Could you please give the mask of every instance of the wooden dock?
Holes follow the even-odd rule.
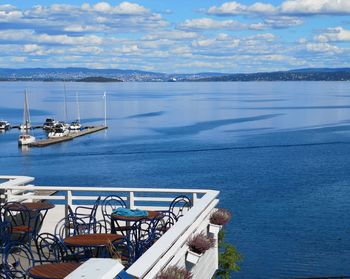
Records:
[[[93,133],[103,130],[107,129],[109,127],[105,126],[94,126],[92,127],[87,127],[80,131],[72,132],[71,132],[66,136],[59,138],[51,138],[39,140],[29,145],[31,147],[44,147],[49,145],[61,143],[67,141],[73,140],[74,138],[79,137]]]

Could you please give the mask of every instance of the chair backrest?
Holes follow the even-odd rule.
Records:
[[[101,200],[101,196],[99,196],[96,200],[91,211],[91,217],[92,215],[95,219],[96,217],[97,211],[99,204],[100,206]]]
[[[120,208],[118,207],[126,208],[127,206],[124,200],[120,197],[116,195],[108,195],[101,203],[101,210],[103,218],[104,226],[106,230],[106,232],[110,232],[111,230],[111,215],[115,209]]]
[[[4,248],[9,241],[10,240],[11,232],[10,222],[6,221],[1,221],[0,219],[0,249]]]
[[[156,239],[156,228],[157,220],[153,219],[146,218],[142,218],[142,219],[137,221],[132,225],[132,229],[129,238],[135,248],[135,257],[136,259],[140,257],[148,248],[150,248]]]
[[[135,247],[131,241],[126,237],[110,243],[108,250],[109,257],[120,260],[121,263],[126,267],[128,267],[134,263],[136,259],[135,251]]]
[[[67,253],[66,247],[64,246],[63,242],[61,242],[59,238],[52,234],[48,233],[43,233],[39,235],[38,235],[36,239],[35,240],[35,244],[39,257],[40,263],[58,263],[63,261]]]
[[[30,249],[27,245],[22,244],[19,242],[10,242],[5,248],[2,259],[2,272],[5,274],[6,278],[12,279],[13,278],[25,279],[29,278],[28,273],[28,269],[34,266],[34,258],[32,253]]]
[[[35,234],[36,224],[36,219],[35,212],[33,212],[24,205],[18,202],[7,202],[2,206],[1,211],[1,215],[3,220],[10,223],[11,239],[16,240],[23,242],[29,241],[30,237]]]
[[[155,231],[156,235],[156,239],[158,239],[165,233],[176,223],[177,219],[176,215],[173,212],[169,211],[161,211],[159,214],[160,218],[156,218],[156,229]]]
[[[191,199],[186,196],[182,195],[181,195],[177,197],[170,203],[169,210],[170,211],[176,216],[176,220],[183,216],[186,211],[189,211],[192,206],[192,202]]]
[[[101,209],[103,217],[110,220],[111,218],[111,213],[116,209],[119,207],[126,208],[127,206],[124,200],[120,197],[116,195],[108,195],[101,203]]]

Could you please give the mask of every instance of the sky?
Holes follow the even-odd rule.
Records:
[[[66,67],[134,69],[168,73],[186,73],[207,72],[240,73],[284,70],[315,67],[348,67],[350,59],[350,0],[259,0],[259,2],[250,0],[232,1],[194,0],[154,0],[108,1],[104,2],[83,0],[63,1],[58,0],[26,1],[20,0],[0,1],[0,68]]]

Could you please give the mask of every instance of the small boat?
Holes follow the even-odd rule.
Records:
[[[53,119],[55,118],[46,118],[46,119],[43,125],[43,129],[47,131],[51,130],[58,122]]]
[[[0,120],[0,130],[6,130],[10,129],[10,123],[4,120]]]
[[[80,131],[82,127],[82,126],[79,121],[80,120],[75,120],[77,121],[74,121],[70,124],[69,129],[69,130],[74,131]]]
[[[69,132],[69,131],[66,126],[62,123],[57,123],[48,134],[48,138],[58,138],[68,136]]]
[[[18,144],[21,146],[24,145],[28,145],[35,142],[35,137],[28,134],[23,134],[19,136]]]
[[[27,91],[25,91],[24,96],[24,109],[23,118],[23,122],[20,126],[20,128],[22,131],[26,131],[32,128],[30,121],[29,106],[28,107]]]

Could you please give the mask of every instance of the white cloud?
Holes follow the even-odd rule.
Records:
[[[182,29],[195,30],[216,29],[238,30],[243,28],[246,26],[241,23],[237,21],[233,20],[228,20],[220,21],[214,20],[210,18],[200,18],[196,19],[190,19],[186,20],[178,26]]]
[[[133,15],[137,15],[147,13],[150,11],[139,4],[127,2],[123,2],[116,6],[113,6],[106,2],[99,2],[91,6],[86,3],[81,6],[81,9],[87,11],[95,11],[101,13],[112,14]]]
[[[247,6],[241,4],[237,2],[225,2],[227,3],[223,3],[220,7],[214,6],[210,7],[208,10],[208,14],[223,15],[236,15],[241,14],[246,12]]]
[[[319,35],[315,37],[315,39],[316,41],[324,43],[329,42],[334,42],[338,41],[341,42],[350,41],[350,30],[345,29],[342,27],[337,27],[333,28],[328,28],[325,33]]]
[[[238,2],[228,2],[224,3],[220,6],[213,6],[207,9],[207,13],[209,14],[221,16],[233,16],[247,14],[255,14],[267,16],[272,15],[294,15],[298,16],[305,15],[328,14],[334,14],[341,15],[350,14],[350,0],[286,0],[278,6],[274,6],[270,4],[266,3],[257,2],[251,5],[245,5]]]
[[[287,0],[281,4],[280,11],[287,14],[327,14],[350,14],[350,1],[348,0],[291,0]]]
[[[38,51],[42,49],[42,47],[36,44],[26,44],[25,46],[24,44],[23,51],[28,53]]]
[[[336,53],[341,53],[342,51],[339,47],[325,43],[307,43],[306,46],[307,51],[312,52],[329,53],[331,54]]]
[[[26,42],[37,43],[53,44],[66,45],[98,45],[103,43],[103,39],[95,35],[81,36],[56,35],[42,34],[38,34],[32,31],[28,30],[2,30],[0,33],[0,41],[6,41],[6,42],[10,41],[16,43]]]

